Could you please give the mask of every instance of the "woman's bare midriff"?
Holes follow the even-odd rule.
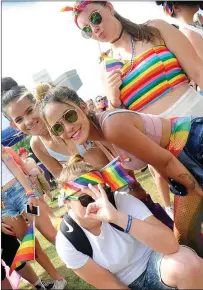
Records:
[[[148,114],[151,114],[158,115],[164,112],[168,109],[181,98],[183,94],[187,91],[190,86],[186,83],[180,85],[174,89],[166,95],[152,104],[141,110],[140,112]]]

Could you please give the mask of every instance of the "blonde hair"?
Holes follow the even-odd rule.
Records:
[[[81,155],[77,154],[76,154],[72,156],[71,157],[63,169],[58,180],[58,184],[59,188],[62,188],[68,180],[69,181],[80,176],[81,175],[98,169],[93,166],[90,164],[86,163],[84,159]]]
[[[35,99],[39,101],[42,101],[46,95],[50,88],[51,89],[53,86],[51,84],[47,83],[42,83],[38,84],[35,88]]]

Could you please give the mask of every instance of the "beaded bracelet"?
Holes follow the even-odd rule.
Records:
[[[129,232],[131,228],[132,222],[132,216],[130,215],[128,215],[128,221],[126,229],[124,231],[125,233],[129,233]]]

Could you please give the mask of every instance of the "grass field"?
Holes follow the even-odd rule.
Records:
[[[51,261],[60,274],[68,281],[67,289],[94,289],[92,287],[76,276],[72,270],[67,269],[63,262],[62,262],[55,251],[55,247],[48,242],[36,229],[36,234],[39,240],[42,247],[45,251],[49,257]],[[151,176],[148,170],[143,173],[139,172],[135,175],[139,181],[145,189],[152,197],[154,202],[159,202],[161,205],[161,201],[159,196],[157,193],[155,185]],[[39,277],[45,280],[51,280],[49,276],[40,265],[36,262],[31,262],[32,267]],[[65,213],[64,207],[60,209],[57,208],[57,202],[55,202],[50,204],[50,206],[55,214],[55,215],[60,216]],[[22,281],[20,285],[20,289],[32,289],[31,285]]]

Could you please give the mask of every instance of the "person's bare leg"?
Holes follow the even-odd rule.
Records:
[[[44,191],[47,196],[48,196],[51,201],[52,201],[52,195],[50,191]]]
[[[63,279],[59,273],[57,273],[57,271],[52,264],[50,260],[46,254],[42,249],[40,245],[38,240],[35,237],[35,242],[36,256],[37,256],[36,260],[45,270],[54,280],[59,280]],[[4,217],[2,218],[3,222],[11,226],[11,230],[15,233],[17,238],[20,240],[22,240],[25,234],[27,229],[27,225],[25,221],[22,216],[14,217],[15,218],[8,217]]]
[[[8,279],[7,280],[7,276],[2,282],[1,280],[1,288],[4,290],[13,289]]]
[[[30,283],[30,284],[35,285],[36,283],[39,279],[39,278],[34,271],[31,266],[27,263],[26,264],[22,269],[16,271],[22,276],[22,277]]]
[[[54,280],[62,280],[63,278],[57,271],[54,267],[49,258],[42,248],[41,247],[38,240],[36,239],[35,245],[36,249],[37,256],[36,260],[47,272]]]
[[[163,281],[166,285],[180,289],[203,289],[203,259],[202,259],[190,249],[185,247],[180,247],[179,252],[169,255],[165,255],[161,263],[160,269],[161,277]]]
[[[51,219],[55,218],[59,218],[55,216],[51,209],[48,205],[44,200],[43,196],[40,196],[39,199],[41,202],[40,204],[41,210],[46,211],[48,215]]]
[[[55,240],[57,232],[57,231],[53,225],[49,217],[46,212],[42,210],[40,205],[40,201],[39,200],[40,211],[40,215],[35,217],[35,225],[36,227],[40,232],[48,241],[54,245],[55,245]],[[32,222],[33,220],[33,216],[28,214],[25,214],[25,216],[28,220]],[[61,220],[60,217],[59,219]]]

